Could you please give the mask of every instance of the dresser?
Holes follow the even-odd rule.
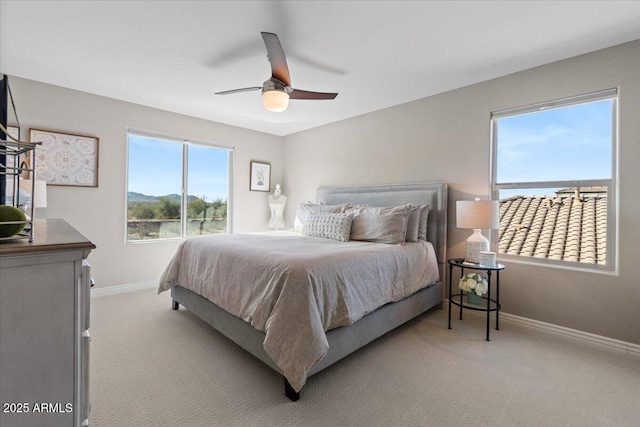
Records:
[[[86,259],[95,245],[62,219],[41,219],[34,222],[34,241],[22,240],[0,242],[0,426],[31,427],[87,426],[89,417],[89,388],[90,267]]]

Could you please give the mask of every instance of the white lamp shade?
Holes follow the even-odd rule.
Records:
[[[457,228],[475,229],[473,233],[466,241],[466,261],[480,264],[480,252],[489,250],[489,241],[481,233],[481,229],[495,229],[499,227],[499,202],[487,200],[486,201],[477,200],[473,201],[456,201],[456,224]]]
[[[265,109],[272,112],[282,112],[286,110],[288,105],[289,99],[289,94],[283,91],[275,90],[271,90],[267,91],[264,91],[262,96]]]
[[[496,200],[456,201],[456,224],[457,228],[477,229],[495,229],[499,228],[499,202]]]
[[[20,179],[19,184],[20,189],[26,192],[32,196],[32,202],[36,208],[43,208],[47,207],[47,185],[46,181],[42,180],[36,180],[35,183],[34,194],[31,194],[32,190],[32,180],[28,179]]]

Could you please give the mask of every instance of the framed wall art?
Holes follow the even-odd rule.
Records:
[[[46,181],[48,185],[98,187],[98,155],[99,141],[97,137],[78,135],[34,129],[30,129],[30,142],[41,142],[36,151],[36,162],[35,167],[37,179]]]
[[[261,162],[251,161],[250,164],[250,191],[257,191],[270,192],[270,164]]]
[[[7,129],[9,135],[14,138],[18,140],[20,140],[20,128],[16,126],[8,125],[6,129]],[[12,138],[6,138],[10,140]]]

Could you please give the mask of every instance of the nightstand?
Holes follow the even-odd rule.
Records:
[[[490,313],[496,311],[495,329],[499,331],[499,312],[501,308],[499,296],[499,273],[506,267],[502,264],[497,264],[494,266],[488,266],[466,262],[463,258],[448,259],[449,269],[449,286],[448,284],[449,296],[448,329],[451,329],[451,319],[452,305],[459,306],[459,319],[462,320],[463,308],[478,311],[482,311],[486,312],[486,340],[490,342]],[[461,289],[459,294],[452,294],[452,287],[453,269],[455,267],[460,269],[460,277],[465,276],[465,269],[486,272],[487,276],[488,288],[486,296],[482,296],[482,303],[478,305],[466,303],[464,299],[465,294]],[[496,286],[496,295],[494,300],[491,297],[492,272],[495,272]]]

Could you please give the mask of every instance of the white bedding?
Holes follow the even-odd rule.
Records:
[[[177,285],[190,289],[265,333],[264,349],[282,371],[293,388],[297,391],[301,389],[311,368],[326,354],[328,347],[325,332],[333,328],[350,325],[365,315],[387,303],[397,301],[439,280],[439,274],[434,249],[430,243],[422,241],[397,245],[355,241],[341,242],[329,239],[307,237],[295,232],[283,231],[276,233],[252,234],[222,234],[191,238],[181,244],[160,280],[159,293]]]

